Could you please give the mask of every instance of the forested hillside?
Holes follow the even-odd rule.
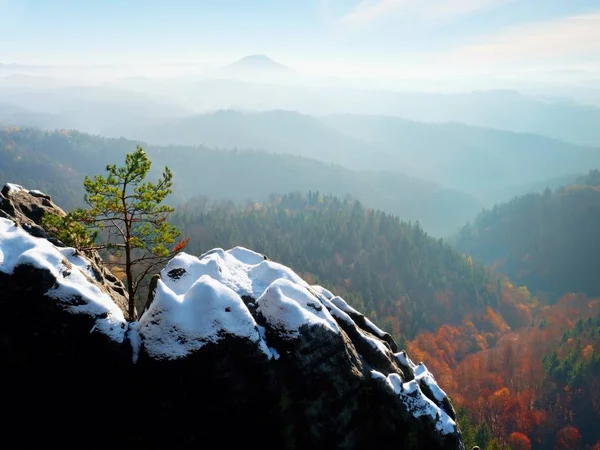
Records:
[[[155,174],[166,165],[173,170],[175,187],[172,202],[176,204],[189,199],[195,195],[204,195],[216,200],[230,200],[240,203],[251,201],[265,201],[273,194],[281,194],[294,191],[306,192],[316,190],[342,197],[349,195],[371,207],[378,208],[399,216],[405,220],[419,220],[427,231],[439,236],[450,233],[481,209],[480,203],[467,194],[398,173],[356,171],[310,159],[295,156],[254,151],[220,151],[202,147],[188,147],[174,146],[164,147],[143,145],[152,159]],[[32,189],[38,189],[51,193],[58,204],[69,210],[84,198],[81,181],[85,175],[102,171],[107,164],[120,160],[124,154],[133,151],[138,142],[124,139],[108,139],[72,131],[47,132],[34,129],[9,128],[0,130],[0,179],[22,184]]]
[[[544,294],[555,299],[565,293],[580,292],[590,296],[600,296],[600,173],[594,169],[587,176],[579,178],[575,184],[552,191],[548,189],[543,193],[521,196],[483,212],[471,223],[462,228],[456,242],[456,248],[483,263],[493,265],[498,272],[507,274],[514,283],[527,285],[530,290]]]
[[[471,355],[449,368],[448,388],[460,406],[464,408],[461,421],[466,443],[478,444],[485,448],[507,448],[495,444],[510,445],[512,449],[564,450],[600,448],[600,431],[596,423],[600,411],[600,300],[578,295],[570,294],[562,297],[553,305],[537,308],[534,314],[534,326],[507,333],[491,348]],[[420,336],[408,349],[414,350],[420,348],[427,349],[423,356],[434,370],[443,369],[433,357],[436,346],[431,337]]]
[[[322,284],[373,316],[397,337],[412,338],[421,330],[435,330],[445,323],[460,325],[466,316],[484,328],[490,320],[491,308],[501,308],[502,282],[494,279],[486,269],[460,254],[442,241],[429,237],[418,223],[406,223],[391,215],[364,207],[356,201],[343,200],[313,192],[307,196],[292,194],[277,197],[270,203],[236,207],[232,205],[210,205],[202,198],[190,201],[178,208],[173,221],[190,239],[188,251],[200,253],[216,246],[228,247],[238,245],[250,247],[292,267],[308,279]]]
[[[473,443],[476,435],[500,437],[500,441],[515,448],[553,449],[600,448],[600,434],[595,420],[600,414],[600,400],[596,393],[600,391],[600,324],[598,317],[600,309],[599,235],[600,215],[600,172],[593,170],[570,185],[554,190],[546,189],[543,193],[525,195],[481,213],[472,224],[466,225],[459,233],[457,247],[478,261],[493,265],[495,272],[507,274],[516,284],[525,285],[543,299],[532,311],[532,326],[511,332],[502,337],[493,348],[471,355],[449,368],[458,402],[466,408],[464,422]],[[435,354],[436,345],[423,345],[423,340],[414,344],[428,350],[424,356]]]
[[[239,207],[229,204],[214,204],[201,197],[180,206],[173,220],[191,238],[188,251],[199,253],[215,246],[249,246],[291,266],[311,282],[319,283],[346,298],[352,305],[366,312],[399,340],[400,345],[431,368],[459,407],[466,443],[490,449],[572,449],[574,444],[592,446],[600,437],[591,419],[600,413],[597,396],[586,396],[586,390],[598,385],[600,379],[597,374],[600,337],[597,319],[600,302],[583,296],[567,295],[551,306],[545,305],[524,286],[517,287],[505,278],[495,276],[466,256],[458,253],[442,241],[430,238],[419,225],[401,222],[398,218],[365,208],[355,201],[344,201],[317,193],[278,196],[269,203]]]

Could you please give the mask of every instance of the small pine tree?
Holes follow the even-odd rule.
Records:
[[[107,176],[97,175],[92,178],[86,176],[84,180],[85,200],[89,209],[76,209],[60,220],[48,218],[45,223],[56,236],[67,244],[83,250],[107,250],[113,257],[114,263],[124,269],[126,285],[129,297],[128,312],[130,320],[136,320],[135,305],[136,295],[141,283],[151,271],[183,249],[187,243],[187,239],[177,242],[180,232],[165,220],[175,209],[161,203],[172,191],[172,173],[166,166],[160,179],[155,183],[144,181],[151,167],[151,162],[142,147],[138,146],[135,151],[126,155],[125,166],[119,167],[112,165],[106,165]]]

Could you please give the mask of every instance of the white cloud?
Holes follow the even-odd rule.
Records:
[[[488,64],[493,65],[502,65],[520,63],[537,64],[569,62],[592,60],[598,61],[600,57],[600,11],[586,15],[574,16],[546,22],[516,27],[496,34],[477,37],[474,43],[450,52],[444,56],[445,62],[476,65]]]
[[[390,14],[401,14],[419,19],[435,19],[459,16],[469,14],[496,6],[514,0],[363,0],[348,12],[338,19],[338,23],[345,26],[354,27],[360,27],[366,25]]]

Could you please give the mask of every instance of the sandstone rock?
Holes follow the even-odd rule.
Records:
[[[38,191],[25,189],[21,186],[9,183],[5,185],[0,193],[0,216],[13,221],[34,237],[45,238],[57,246],[64,248],[64,244],[47,233],[40,225],[43,215],[48,214],[62,216],[66,214],[62,209],[53,203],[50,196]],[[127,314],[128,301],[125,286],[105,266],[97,251],[86,252],[86,257],[89,261],[90,270],[93,276],[92,282],[111,297],[123,312]]]
[[[87,259],[34,234],[27,234],[19,224],[32,220],[34,193],[3,191],[1,210],[12,219],[0,218],[0,356],[5,380],[3,402],[3,441],[24,447],[32,445],[197,448],[236,448],[249,445],[282,449],[464,449],[451,403],[424,364],[414,364],[405,352],[399,352],[390,336],[330,292],[318,286],[310,286],[290,269],[245,248],[217,249],[198,257],[182,253],[172,260],[155,279],[146,308],[138,322],[127,323],[117,305],[106,299],[115,292],[103,289],[102,273],[92,274]],[[22,433],[23,428],[32,427],[33,433]]]

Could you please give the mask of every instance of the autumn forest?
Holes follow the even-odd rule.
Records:
[[[235,183],[251,183],[251,178],[244,179],[244,167],[260,169],[267,160],[274,174],[286,165],[299,163],[292,157],[251,152],[230,153],[180,147],[150,147],[149,155],[161,162],[170,162],[176,181],[176,211],[171,221],[190,239],[186,251],[196,255],[215,247],[247,246],[291,267],[309,282],[323,285],[366,314],[394,337],[400,348],[406,348],[414,359],[424,362],[454,401],[466,447],[478,445],[483,449],[541,450],[600,449],[600,431],[596,425],[600,412],[600,281],[597,231],[599,223],[600,177],[596,170],[574,179],[568,185],[518,197],[483,211],[447,240],[430,236],[419,221],[406,221],[347,195],[341,197],[308,189],[309,182],[289,194],[263,193],[263,201],[221,199],[204,193],[244,190]],[[48,133],[26,128],[11,128],[0,132],[0,177],[52,193],[57,203],[69,208],[80,203],[82,174],[130,148],[133,141],[106,139],[70,131]],[[226,186],[208,178],[203,189],[197,189],[194,171],[205,159],[215,170],[241,174]],[[331,166],[328,176],[333,184],[348,175]],[[316,166],[306,168],[306,175],[314,172]],[[284,176],[274,182],[285,183]]]

